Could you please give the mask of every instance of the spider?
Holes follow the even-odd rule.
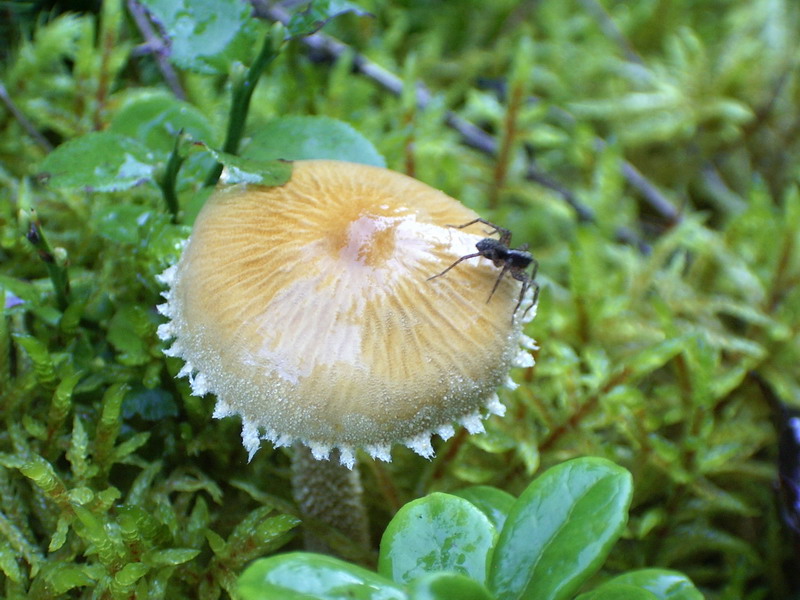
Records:
[[[427,279],[427,281],[440,277],[465,260],[477,257],[483,257],[492,261],[495,267],[503,267],[486,302],[490,301],[504,275],[508,272],[514,279],[521,282],[522,286],[518,301],[512,314],[512,320],[520,306],[528,289],[533,287],[534,291],[533,301],[523,314],[523,318],[538,300],[539,286],[535,280],[539,264],[527,250],[528,245],[524,244],[515,249],[509,249],[512,234],[509,230],[494,224],[482,218],[478,218],[459,226],[449,225],[451,227],[462,229],[477,223],[481,223],[493,228],[489,234],[499,233],[500,238],[496,239],[488,237],[480,240],[476,245],[478,252],[463,256],[443,271]],[[532,272],[530,276],[525,270],[533,264]]]

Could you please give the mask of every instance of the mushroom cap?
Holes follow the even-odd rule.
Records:
[[[175,339],[167,354],[180,357],[186,362],[179,375],[189,377],[195,394],[211,392],[217,396],[216,418],[239,413],[243,421],[243,441],[251,456],[265,438],[280,446],[299,441],[310,447],[316,458],[326,458],[332,448],[339,448],[342,463],[352,467],[356,448],[387,461],[392,443],[403,443],[426,457],[432,455],[431,434],[450,437],[455,422],[474,432],[483,431],[482,417],[506,411],[495,395],[498,384],[514,385],[507,374],[511,366],[531,366],[533,341],[521,333],[523,322],[532,319],[534,309],[523,318],[530,296],[512,317],[522,283],[504,275],[490,301],[486,300],[501,270],[482,256],[465,260],[443,276],[428,281],[463,256],[476,253],[475,243],[488,236],[488,227],[479,223],[464,229],[453,228],[479,216],[449,196],[407,176],[386,169],[337,161],[295,161],[290,181],[279,187],[266,187],[243,184],[220,188],[204,205],[178,263],[163,274],[166,302],[158,309],[171,320],[158,328],[161,339]]]

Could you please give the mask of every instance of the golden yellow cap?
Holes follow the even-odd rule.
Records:
[[[310,447],[316,458],[325,458],[332,448],[339,448],[342,463],[352,467],[355,449],[362,448],[374,457],[390,461],[390,445],[401,442],[426,457],[432,454],[430,435],[451,436],[455,422],[474,432],[483,431],[482,417],[505,412],[495,392],[498,385],[510,384],[509,367],[532,365],[532,341],[521,333],[525,304],[512,319],[522,284],[505,276],[488,304],[487,299],[500,270],[485,258],[468,259],[441,277],[427,281],[464,255],[475,253],[475,244],[489,234],[481,224],[464,229],[449,228],[475,219],[478,215],[447,195],[405,175],[380,168],[336,161],[295,161],[290,182],[278,187],[238,185],[220,189],[205,203],[178,263],[161,275],[168,288],[160,311],[171,320],[158,328],[161,339],[175,339],[167,354],[181,357],[186,363],[179,375],[189,376],[194,394],[214,393],[217,397],[216,418],[238,413],[243,421],[243,441],[251,456],[264,438],[279,446],[299,441]]]

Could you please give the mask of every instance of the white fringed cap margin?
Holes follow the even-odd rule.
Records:
[[[481,223],[464,229],[449,228],[474,220],[477,215],[452,198],[410,177],[382,168],[336,161],[295,161],[290,182],[274,188],[242,184],[220,188],[204,205],[178,263],[161,274],[166,302],[157,308],[169,321],[159,327],[159,338],[174,341],[165,354],[182,358],[185,364],[178,374],[189,378],[194,395],[216,394],[215,418],[238,414],[243,420],[242,438],[251,458],[264,438],[279,448],[298,441],[308,446],[316,458],[325,459],[333,448],[339,449],[341,463],[352,468],[359,447],[374,457],[389,462],[391,445],[400,442],[426,458],[432,456],[431,435],[449,439],[458,423],[472,433],[483,432],[483,417],[505,413],[495,391],[499,385],[514,386],[508,374],[510,367],[532,366],[534,342],[522,333],[522,325],[534,317],[530,294],[512,319],[521,284],[506,275],[489,303],[487,298],[500,272],[487,258],[468,259],[440,278],[426,281],[461,257],[475,252],[475,244],[489,233]]]

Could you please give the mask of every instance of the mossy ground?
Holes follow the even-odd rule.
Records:
[[[800,253],[798,32],[800,8],[789,0],[695,0],[520,2],[372,1],[361,3],[373,17],[346,14],[324,28],[347,45],[332,55],[292,41],[268,68],[255,91],[244,138],[280,115],[324,115],[348,122],[375,145],[388,164],[450,194],[529,243],[540,264],[541,305],[528,331],[540,344],[535,367],[516,374],[522,385],[502,398],[509,408],[506,418],[492,418],[486,436],[459,436],[441,445],[430,463],[399,448],[392,464],[363,464],[376,535],[399,505],[421,494],[480,483],[519,493],[538,469],[578,455],[605,456],[633,471],[636,493],[627,535],[605,567],[610,573],[647,565],[684,570],[710,598],[788,598],[797,584],[796,542],[782,520],[776,492],[780,404],[800,407]],[[193,398],[157,339],[158,274],[175,259],[197,206],[208,157],[189,156],[176,186],[181,215],[176,224],[153,182],[110,192],[53,188],[36,176],[51,148],[93,131],[120,131],[119,112],[136,97],[183,94],[202,118],[194,124],[212,147],[224,140],[235,63],[215,74],[179,67],[172,90],[126,8],[112,0],[93,11],[64,2],[46,13],[24,3],[3,5],[0,69],[4,97],[0,112],[0,286],[5,306],[0,323],[0,533],[0,583],[7,598],[104,597],[215,598],[230,592],[244,564],[294,541],[286,455],[263,448],[249,464],[234,419],[212,420],[213,398]],[[401,95],[397,97],[358,67],[365,58],[386,69]],[[454,117],[470,121],[487,135],[463,135],[451,126]],[[167,163],[173,139],[148,141]],[[423,82],[431,94],[423,108],[416,103],[414,82]],[[133,133],[150,135],[144,119]]]

